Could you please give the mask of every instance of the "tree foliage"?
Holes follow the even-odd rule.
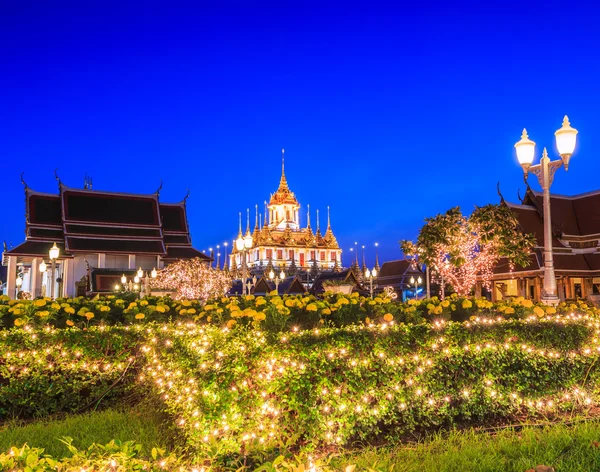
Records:
[[[459,207],[452,208],[445,213],[426,219],[426,223],[421,229],[416,242],[401,241],[401,247],[405,255],[417,258],[451,285],[460,295],[466,295],[472,290],[478,278],[488,287],[495,266],[501,258],[506,258],[511,266],[516,264],[525,268],[529,263],[529,254],[535,243],[533,235],[523,233],[519,228],[516,215],[505,205],[487,205],[482,207],[477,207],[469,217],[464,216]]]
[[[187,260],[181,260],[174,263],[170,264],[164,269],[158,272],[156,279],[152,281],[152,289],[172,290],[176,292],[175,298],[196,299],[207,300],[208,298],[222,296],[227,292],[231,285],[231,277],[224,272],[218,269],[213,268],[199,257]]]

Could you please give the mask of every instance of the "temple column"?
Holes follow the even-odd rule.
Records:
[[[475,296],[479,298],[482,297],[482,283],[478,281],[475,286]]]
[[[17,261],[17,256],[8,256],[7,279],[7,294],[10,299],[16,299],[16,271],[17,269],[16,265]]]
[[[157,270],[161,269],[161,257],[162,256],[158,255],[156,257],[156,268]]]
[[[540,277],[535,277],[534,282],[534,297],[535,301],[540,301],[541,293],[541,284]]]
[[[75,284],[74,269],[75,263],[74,259],[65,259],[62,261],[63,265],[63,297],[70,298],[75,296]]]
[[[99,254],[98,255],[98,263],[97,267],[100,268],[105,268],[106,266],[106,255],[102,253],[101,253]]]
[[[39,272],[39,263],[38,265],[39,259],[37,258],[33,258],[31,263],[30,276],[30,290],[32,298],[33,299],[40,296],[40,288],[39,290],[41,275]]]
[[[135,254],[131,254],[127,257],[129,257],[128,262],[128,268],[131,269],[136,269],[136,258]]]

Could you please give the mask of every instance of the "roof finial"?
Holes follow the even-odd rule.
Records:
[[[331,229],[330,222],[330,206],[327,206],[327,222],[328,220],[327,226],[327,230],[329,230]]]
[[[500,198],[500,203],[503,204],[505,203],[505,201],[500,189],[500,182],[498,182],[497,185],[497,192]]]
[[[238,240],[242,235],[242,214],[243,213],[239,212],[239,227]]]
[[[320,230],[319,215],[319,211],[317,208],[316,213],[316,221],[317,219],[316,226],[317,232],[321,231]]]
[[[310,204],[308,204],[307,207],[307,228],[309,228],[311,227],[310,220]]]
[[[249,234],[250,232],[250,223],[249,208],[247,208],[247,223],[246,234]]]
[[[259,225],[258,220],[259,215],[258,210],[258,204],[256,204],[255,207],[255,213],[256,211],[255,218],[255,231],[258,230]]]
[[[268,226],[267,213],[267,202],[265,199],[264,204],[264,225],[267,226]]]
[[[24,172],[22,172],[20,178],[21,178],[21,182],[24,186],[25,190],[29,189],[27,184],[24,180],[23,175],[24,177]]]
[[[279,188],[278,191],[289,191],[289,190],[286,179],[284,169],[284,155],[285,151],[286,150],[282,149],[282,171]]]
[[[188,189],[187,193],[184,198],[183,200],[183,204],[186,205],[186,202],[190,194],[190,190]]]
[[[156,193],[158,197],[160,195],[160,191],[161,191],[163,187],[163,182],[161,178],[159,188],[157,189],[155,193]]]
[[[262,214],[259,213],[259,228],[261,231],[263,226],[262,223]]]
[[[61,182],[61,181],[59,177],[57,172],[58,170],[58,168],[55,168],[54,172],[55,178],[59,183],[60,186]]]

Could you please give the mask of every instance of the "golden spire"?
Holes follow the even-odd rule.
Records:
[[[321,232],[320,231],[319,215],[319,211],[317,208],[316,213],[316,217],[317,221],[316,225],[317,233]]]
[[[242,214],[243,213],[239,212],[239,227],[238,238],[242,236]]]
[[[256,203],[255,208],[256,213],[255,216],[255,226],[254,231],[257,231],[259,227],[258,218],[259,215],[258,210],[258,206]]]
[[[307,228],[311,229],[310,218],[310,204],[308,204],[307,207]]]
[[[285,151],[286,150],[282,149],[282,172],[278,191],[281,190],[285,190],[289,191],[289,189],[285,175],[284,168],[284,155]]]
[[[330,221],[330,206],[327,206],[327,222],[328,220],[327,226],[327,230],[329,231],[331,230]]]
[[[267,202],[265,199],[264,204],[264,226],[266,226],[268,225],[267,212]]]
[[[249,235],[250,233],[250,223],[249,208],[247,208],[247,222],[246,235]]]

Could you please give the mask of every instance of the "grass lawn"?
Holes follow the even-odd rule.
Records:
[[[349,465],[356,465],[355,471],[434,472],[523,472],[540,464],[553,466],[557,472],[577,472],[600,471],[600,421],[588,421],[569,426],[555,425],[541,428],[527,427],[520,430],[504,430],[494,434],[469,431],[440,434],[418,444],[376,448],[369,447],[332,458],[328,465],[332,470],[343,470]],[[167,427],[172,423],[151,404],[143,403],[137,405],[52,419],[48,418],[27,424],[15,422],[4,423],[0,428],[0,450],[5,451],[11,446],[27,443],[31,446],[44,448],[46,452],[57,458],[70,455],[59,439],[65,436],[72,436],[74,445],[79,448],[86,448],[94,442],[104,444],[116,439],[123,441],[135,441],[143,446],[142,455],[148,456],[154,446],[175,450],[174,431]]]
[[[73,438],[73,445],[81,449],[87,448],[93,443],[105,444],[114,439],[122,441],[135,441],[143,446],[142,452],[143,456],[149,456],[152,447],[157,447],[173,449],[172,435],[168,428],[172,421],[166,421],[165,415],[160,413],[157,407],[147,403],[141,403],[134,406],[117,408],[58,418],[46,418],[29,423],[10,421],[0,425],[0,451],[6,451],[11,446],[21,446],[26,443],[30,446],[44,448],[45,452],[56,457],[70,456],[66,447],[59,439],[66,436]]]
[[[356,465],[356,470],[366,471],[423,472],[523,472],[538,465],[553,466],[557,472],[585,472],[600,471],[600,422],[595,421],[576,424],[572,426],[557,425],[541,428],[525,428],[520,431],[505,430],[493,435],[485,433],[467,432],[453,432],[444,436],[440,435],[422,443],[411,446],[403,446],[384,448],[370,448],[338,458],[333,459],[330,464],[334,469],[344,470],[345,466],[352,464]]]

